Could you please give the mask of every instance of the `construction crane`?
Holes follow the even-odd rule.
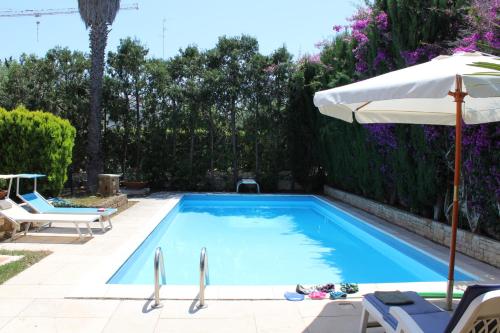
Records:
[[[57,15],[61,15],[74,14],[79,13],[78,8],[63,8],[61,9],[38,9],[18,10],[14,10],[10,9],[6,10],[0,10],[0,17],[21,17],[30,16],[38,18],[42,16]],[[120,10],[138,10],[139,8],[137,3],[125,5],[120,7]],[[37,42],[38,40],[38,34],[40,21],[38,20],[36,21],[37,27]]]

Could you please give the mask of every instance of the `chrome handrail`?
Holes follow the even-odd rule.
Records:
[[[251,178],[245,178],[239,180],[236,185],[236,193],[240,193],[239,192],[240,185],[255,185],[256,187],[257,193],[260,194],[260,186],[258,182],[255,179]]]
[[[163,254],[161,247],[158,247],[155,252],[154,263],[154,279],[155,283],[154,296],[155,300],[153,305],[151,306],[154,308],[159,308],[163,306],[160,302],[160,290],[161,286],[160,281],[160,277],[159,275],[161,270],[163,285],[165,282],[165,274]]]
[[[208,257],[207,252],[205,247],[204,246],[201,250],[200,257],[200,280],[199,301],[198,308],[205,308],[207,307],[205,303],[205,292],[206,282],[208,279]]]

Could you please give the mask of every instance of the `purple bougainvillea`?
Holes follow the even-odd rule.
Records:
[[[458,42],[457,47],[452,51],[457,52],[472,52],[485,48],[487,52],[491,48],[496,49],[500,48],[500,15],[498,15],[500,8],[500,0],[472,0],[470,13],[467,17],[468,24],[466,29],[462,33],[462,39]]]
[[[436,140],[440,138],[440,133],[437,126],[427,125],[423,125],[424,132],[425,138],[427,143],[432,143]]]
[[[319,53],[311,55],[306,55],[301,58],[298,62],[300,63],[304,63],[306,62],[316,64],[322,64],[321,59],[321,54]]]
[[[456,52],[490,51],[500,48],[500,21],[499,17],[500,0],[471,0],[465,20],[469,23],[459,27],[457,41],[422,42],[413,49],[404,50],[395,55],[391,33],[391,22],[386,12],[373,10],[369,8],[360,8],[349,20],[350,34],[345,35],[353,45],[352,49],[357,74],[355,81],[398,67],[402,58],[404,65],[409,66],[428,61],[441,54],[449,54]],[[462,168],[463,182],[461,193],[462,211],[472,231],[477,231],[486,211],[498,210],[500,206],[500,169],[498,165],[498,151],[500,147],[500,125],[496,124],[463,126]],[[425,159],[428,154],[436,154],[435,158],[442,162],[440,173],[453,172],[453,144],[455,137],[454,127],[427,126],[423,125],[423,139],[429,150],[420,157]],[[389,157],[401,145],[408,145],[405,149],[412,150],[423,149],[415,146],[410,142],[398,142],[394,124],[374,124],[364,126],[367,131],[369,141],[383,157],[383,161],[391,161]],[[384,162],[380,167],[380,172],[389,178],[394,177],[391,162]],[[369,39],[376,35],[377,40],[375,53]],[[334,26],[334,31],[340,31],[342,26]]]
[[[385,50],[379,49],[377,50],[377,54],[373,62],[373,64],[376,70],[379,67],[380,63],[385,62],[389,59],[389,55],[388,54]]]
[[[420,57],[420,53],[419,53],[418,49],[414,51],[401,51],[401,55],[405,62],[407,66],[411,66],[417,63]]]
[[[359,44],[363,44],[363,45],[369,41],[367,36],[363,33],[357,30],[353,31],[353,37]]]
[[[387,31],[388,29],[389,24],[388,21],[388,15],[384,12],[382,11],[377,15],[375,20],[378,28],[379,29],[382,31]]]
[[[370,22],[369,19],[362,19],[358,20],[355,20],[352,26],[353,31],[361,31],[365,29],[367,29],[366,28]]]
[[[374,141],[379,147],[382,151],[391,150],[397,148],[397,143],[394,132],[395,128],[395,124],[371,124],[363,126],[368,130],[370,135],[370,139]]]
[[[339,25],[334,25],[333,28],[334,31],[338,32],[342,30],[343,28],[343,26]]]
[[[325,40],[320,41],[315,43],[314,46],[319,49],[322,49],[330,44],[330,42],[329,41],[325,39]]]
[[[473,52],[477,50],[478,48],[477,42],[481,39],[481,37],[479,33],[475,33],[465,38],[464,37],[460,44],[461,46],[458,47],[454,49],[454,52]]]
[[[427,61],[432,59],[440,54],[440,48],[438,45],[430,44],[426,44],[419,47],[412,51],[401,51],[400,54],[404,61],[407,66],[410,66],[418,63],[422,61]]]
[[[357,61],[355,65],[355,68],[357,72],[362,73],[366,72],[368,69],[368,64],[366,62],[362,61]]]
[[[356,60],[355,68],[358,73],[364,73],[368,71],[369,67],[368,62],[366,57],[367,51],[366,45],[369,41],[367,34],[367,30],[373,22],[373,14],[371,8],[367,7],[363,7],[358,9],[358,11],[348,20],[351,22],[350,27],[352,31],[352,40],[356,42],[357,46],[353,49],[353,53]]]
[[[384,62],[388,68],[392,68],[392,63],[386,50],[379,48],[375,57],[369,61],[367,44],[369,43],[369,37],[370,29],[378,29],[381,33],[379,36],[381,43],[387,45],[388,48],[391,43],[391,39],[389,31],[389,19],[387,14],[384,11],[374,12],[369,8],[359,8],[355,15],[348,19],[352,22],[350,26],[351,30],[351,38],[357,44],[353,51],[354,56],[356,60],[355,67],[357,73],[364,74],[370,70],[370,63],[372,61],[373,69],[377,70],[380,64]]]

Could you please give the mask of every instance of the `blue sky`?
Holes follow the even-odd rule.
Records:
[[[285,43],[291,53],[295,55],[318,52],[314,45],[317,41],[333,36],[332,26],[336,24],[346,24],[346,18],[354,12],[357,1],[347,0],[258,0],[248,1],[226,0],[122,0],[122,5],[139,3],[139,10],[125,10],[118,13],[109,37],[107,50],[116,50],[119,40],[128,36],[137,38],[150,49],[150,56],[163,57],[162,34],[163,19],[166,19],[165,57],[171,57],[180,49],[194,43],[204,50],[213,47],[220,35],[235,36],[244,33],[258,38],[262,54],[268,54]],[[48,49],[57,46],[88,52],[88,34],[78,14],[70,15],[44,16],[39,18],[29,17],[0,17],[0,60],[11,56],[16,58],[23,53],[34,53],[43,56]],[[76,8],[78,0],[0,0],[0,10],[12,9],[17,10],[29,9]],[[39,39],[37,43],[37,21],[39,21]]]

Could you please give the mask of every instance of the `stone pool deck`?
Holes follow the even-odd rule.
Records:
[[[283,292],[295,286],[234,287],[208,286],[206,292],[208,308],[196,311],[197,286],[164,286],[161,290],[164,308],[151,310],[152,286],[125,286],[104,284],[111,275],[180,199],[180,195],[163,193],[137,200],[137,204],[113,218],[114,228],[103,234],[96,224],[94,237],[79,241],[73,229],[61,227],[48,229],[21,237],[10,243],[0,243],[1,249],[49,250],[53,253],[36,264],[0,286],[0,332],[311,332],[357,332],[361,314],[360,297],[364,293],[376,290],[411,290],[440,291],[445,290],[444,283],[387,284],[360,285],[360,292],[343,301],[318,301],[288,302],[282,299]],[[341,203],[334,203],[352,213],[443,260],[447,260],[448,253],[447,249],[365,213]],[[482,282],[496,283],[500,282],[500,270],[458,254],[457,264],[478,276]],[[369,332],[382,332],[381,328],[373,328]],[[462,290],[466,285],[458,282],[457,287]]]

